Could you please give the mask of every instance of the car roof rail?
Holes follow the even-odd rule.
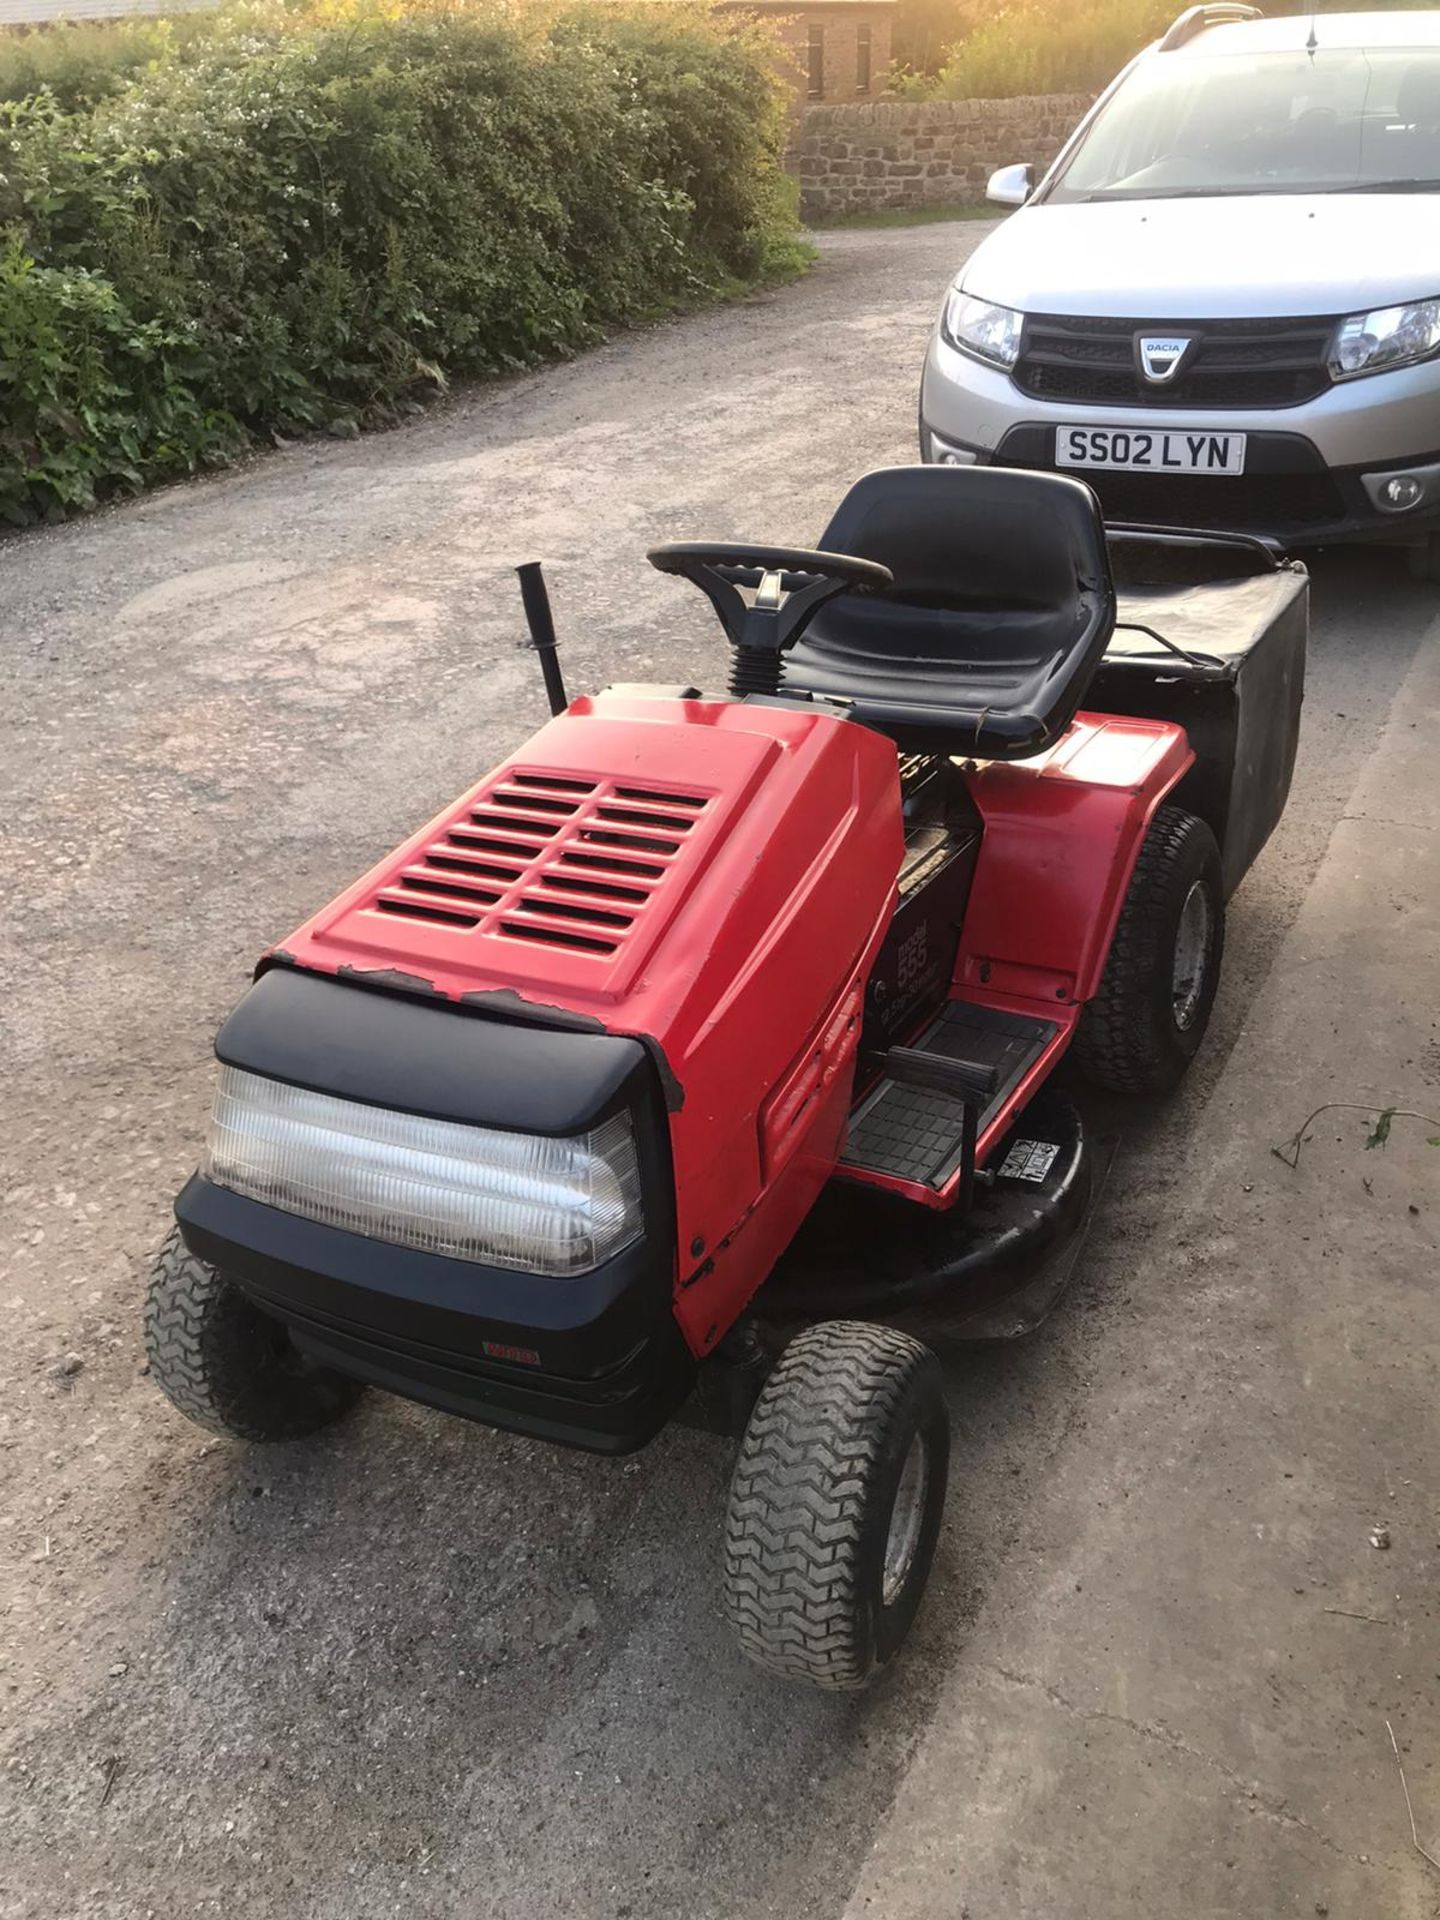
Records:
[[[1178,16],[1157,45],[1160,52],[1176,51],[1204,31],[1215,26],[1238,23],[1263,17],[1261,10],[1252,5],[1228,4],[1192,5]]]

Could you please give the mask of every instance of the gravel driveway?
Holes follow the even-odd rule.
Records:
[[[573,690],[611,679],[720,679],[718,632],[700,597],[643,565],[648,543],[692,534],[809,543],[859,470],[913,457],[915,383],[934,301],[979,227],[934,226],[829,236],[815,274],[777,294],[625,338],[572,364],[464,395],[410,428],[353,443],[291,449],[224,476],[0,546],[0,845],[6,877],[0,1034],[4,1391],[0,1412],[0,1914],[58,1920],[206,1913],[358,1920],[398,1913],[510,1920],[807,1920],[843,1909],[934,1705],[979,1624],[1035,1573],[1031,1507],[1057,1460],[1105,1445],[1084,1410],[1129,1355],[1130,1289],[1172,1210],[1174,1155],[1214,1088],[1434,616],[1434,599],[1378,554],[1321,560],[1302,768],[1284,828],[1237,901],[1215,1035],[1183,1098],[1160,1115],[1132,1117],[1074,1301],[1030,1347],[967,1361],[954,1382],[962,1451],[936,1577],[909,1659],[873,1697],[840,1701],[780,1691],[733,1655],[714,1598],[727,1446],[678,1430],[623,1465],[562,1454],[372,1395],[357,1418],[315,1443],[260,1452],[211,1442],[176,1418],[142,1377],[137,1305],[170,1198],[191,1167],[211,1092],[210,1040],[255,956],[543,720],[510,567],[545,558]],[[952,1779],[956,1824],[966,1820],[966,1779]],[[1423,1910],[1380,1903],[1356,1920]]]

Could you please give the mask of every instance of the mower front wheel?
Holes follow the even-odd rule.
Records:
[[[144,1314],[144,1337],[151,1378],[177,1409],[198,1426],[225,1437],[253,1441],[283,1441],[305,1437],[345,1415],[364,1389],[359,1383],[306,1359],[291,1341],[284,1327],[254,1306],[237,1286],[189,1252],[176,1228],[167,1238],[153,1271]]]
[[[1175,1088],[1198,1051],[1206,1031],[1218,986],[1224,942],[1224,894],[1219,850],[1212,831],[1202,819],[1176,806],[1158,809],[1143,839],[1098,992],[1083,1010],[1074,1045],[1075,1060],[1092,1083],[1117,1093],[1158,1094]]]
[[[893,1657],[911,1627],[928,1577],[941,1521],[948,1472],[949,1426],[939,1362],[930,1350],[907,1334],[861,1321],[833,1321],[812,1327],[789,1343],[762,1390],[745,1432],[731,1487],[725,1535],[725,1606],[744,1653],[770,1672],[832,1690],[858,1690]]]

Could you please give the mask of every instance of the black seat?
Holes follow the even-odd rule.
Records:
[[[1089,487],[1064,476],[998,468],[918,466],[873,471],[851,487],[819,542],[822,548],[880,562],[892,570],[894,586],[875,595],[841,597],[822,607],[786,658],[785,686],[852,701],[857,719],[894,739],[903,750],[1006,759],[1039,753],[1068,727],[1114,628],[1115,600],[1100,509]]]

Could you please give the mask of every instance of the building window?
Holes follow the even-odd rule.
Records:
[[[868,94],[871,89],[872,51],[872,31],[870,25],[860,25],[857,29],[856,56],[856,94]]]
[[[817,24],[811,24],[808,29],[807,48],[807,94],[810,99],[819,99],[824,97],[824,28]]]

